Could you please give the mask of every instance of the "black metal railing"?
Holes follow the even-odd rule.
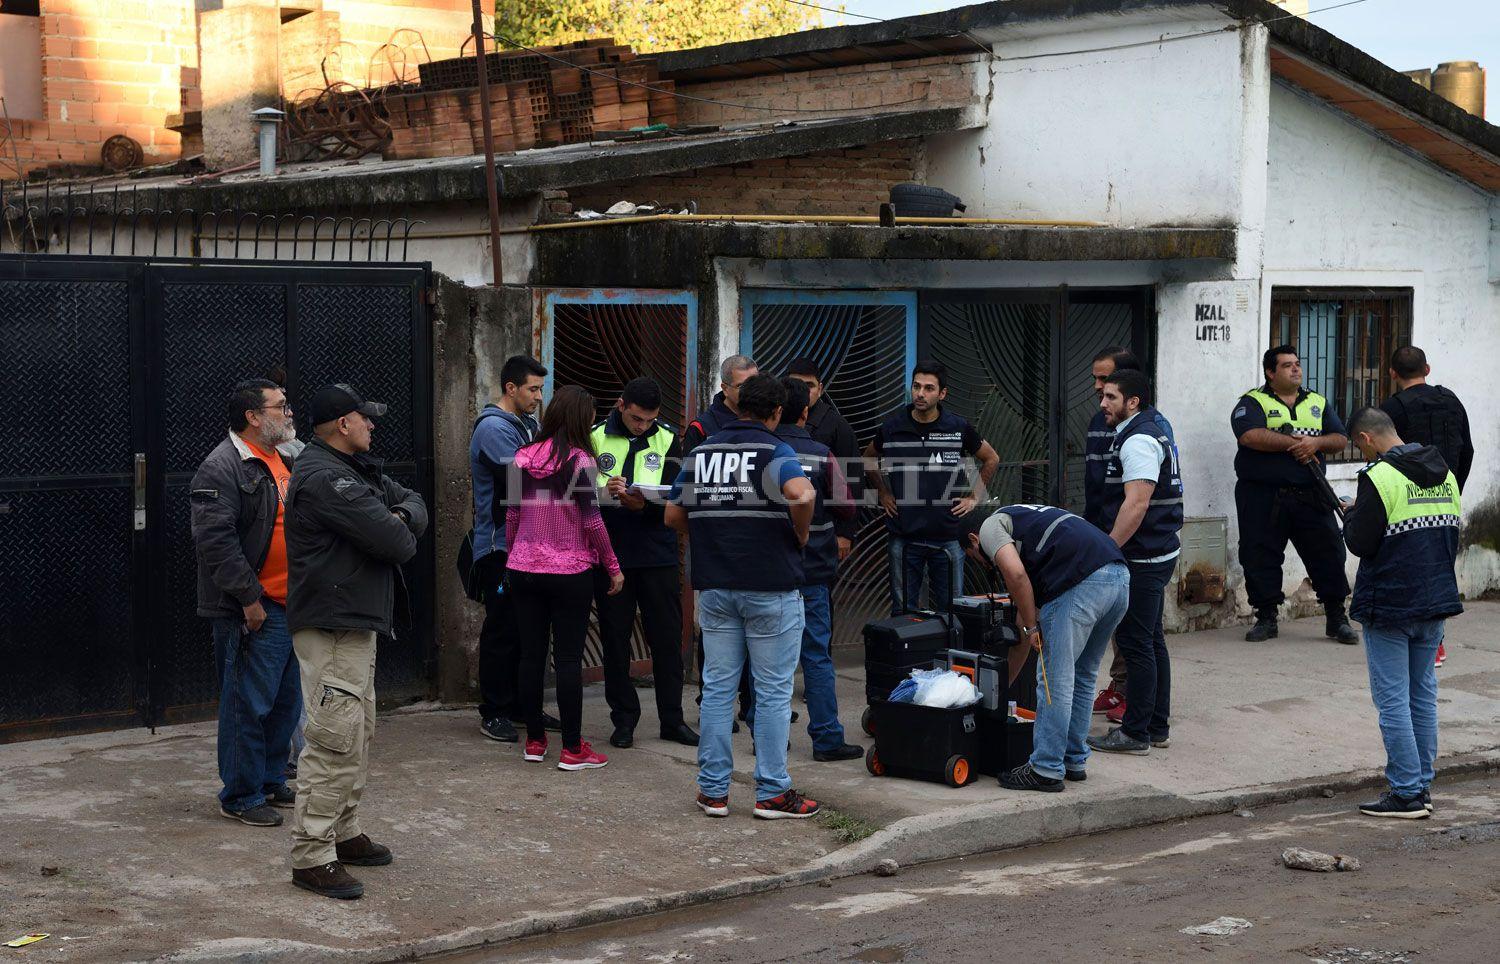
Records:
[[[164,205],[164,193],[158,189],[24,183],[0,184],[0,253],[168,257],[199,257],[217,260],[281,260],[354,263],[407,262],[412,232],[425,221],[398,215],[392,208],[380,205],[322,210],[259,211],[233,208],[221,210],[172,209]]]

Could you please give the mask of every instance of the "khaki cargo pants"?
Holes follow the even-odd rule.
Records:
[[[336,843],[359,836],[358,806],[368,775],[368,752],[376,721],[374,678],[377,635],[372,631],[303,629],[293,634],[294,650],[299,661],[306,714],[305,745],[298,762],[297,790],[292,831],[292,865],[295,870],[320,866],[336,860]]]

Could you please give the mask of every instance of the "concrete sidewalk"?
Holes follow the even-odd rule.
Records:
[[[473,709],[399,713],[381,717],[364,808],[367,830],[398,854],[390,868],[356,868],[368,891],[361,902],[318,899],[289,885],[288,831],[244,828],[217,815],[213,726],[202,724],[36,742],[0,747],[0,940],[39,930],[54,936],[21,952],[32,961],[198,958],[385,960],[465,947],[867,870],[887,855],[907,864],[1230,809],[1378,780],[1383,753],[1367,688],[1362,647],[1343,647],[1320,637],[1321,619],[1284,623],[1281,638],[1261,645],[1242,642],[1243,628],[1174,636],[1173,746],[1144,757],[1094,757],[1087,781],[1058,794],[1009,794],[987,779],[965,788],[866,775],[863,763],[815,764],[802,724],[794,727],[792,770],[796,786],[850,818],[841,828],[871,835],[852,843],[827,821],[754,821],[748,733],[736,737],[737,770],[730,819],[708,820],[693,806],[694,751],[655,740],[655,720],[643,720],[634,750],[611,751],[601,686],[586,690],[585,733],[612,756],[604,770],[572,774],[521,761],[519,748],[484,740]],[[1439,671],[1442,767],[1448,771],[1500,763],[1500,604],[1478,603],[1448,627],[1449,664]],[[853,652],[839,670],[843,716],[853,741],[861,743],[862,671]],[[1437,821],[1445,820],[1439,784]]]

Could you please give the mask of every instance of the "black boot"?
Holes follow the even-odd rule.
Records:
[[[1349,623],[1346,617],[1342,604],[1325,606],[1326,621],[1325,626],[1325,635],[1329,638],[1333,639],[1342,644],[1353,645],[1359,643],[1359,636]]]
[[[1279,633],[1275,609],[1268,612],[1258,612],[1256,623],[1246,635],[1244,640],[1252,642],[1258,642],[1277,637]]]

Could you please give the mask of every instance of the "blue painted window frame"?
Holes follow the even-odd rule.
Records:
[[[689,400],[696,400],[699,308],[697,293],[689,290],[629,288],[590,288],[586,289],[549,289],[542,292],[541,315],[544,321],[540,343],[533,345],[548,372],[543,384],[545,397],[551,398],[553,390],[555,311],[558,304],[614,304],[681,305],[686,306],[685,373]]]

